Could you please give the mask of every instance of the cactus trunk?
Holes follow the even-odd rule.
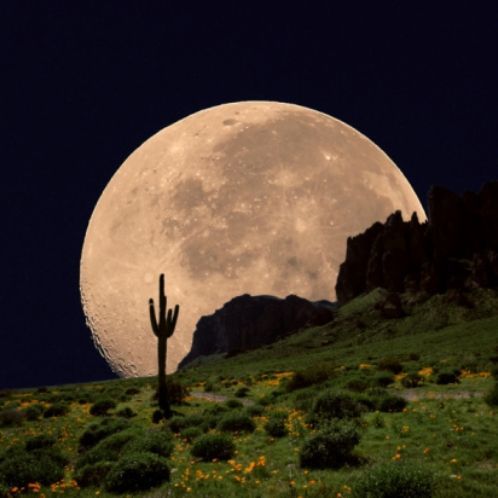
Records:
[[[161,274],[159,284],[159,307],[158,320],[156,317],[153,299],[149,299],[149,310],[152,329],[158,340],[158,402],[160,410],[165,418],[170,418],[172,413],[167,390],[166,375],[167,340],[174,332],[179,312],[179,305],[176,305],[174,311],[170,308],[166,314],[167,306],[167,299],[164,290],[164,274]]]

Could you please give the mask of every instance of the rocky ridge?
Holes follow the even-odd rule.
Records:
[[[429,193],[429,208],[428,221],[420,223],[415,212],[407,223],[398,211],[389,216],[385,223],[376,222],[364,232],[347,240],[346,260],[341,264],[336,285],[337,301],[342,304],[365,292],[381,287],[393,292],[420,292],[431,295],[453,289],[462,290],[475,287],[490,288],[498,286],[498,180],[485,184],[479,193],[467,192],[461,196],[441,187],[432,187]]]
[[[224,304],[222,308],[217,310],[211,315],[201,317],[196,326],[191,349],[187,356],[179,363],[179,369],[201,356],[224,353],[232,355],[271,343],[304,327],[322,325],[332,320],[335,308],[333,303],[324,300],[312,302],[295,295],[290,295],[283,299],[268,295],[252,296],[247,294],[236,297]]]

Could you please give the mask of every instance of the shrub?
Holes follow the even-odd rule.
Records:
[[[181,416],[175,416],[170,419],[168,425],[172,432],[179,433],[183,429],[194,426],[199,426],[204,422],[204,418],[198,415],[192,415],[187,417]]]
[[[112,409],[116,407],[116,403],[113,401],[109,399],[101,399],[96,402],[90,409],[90,414],[96,416],[101,416],[106,415],[108,414],[108,410]]]
[[[388,395],[381,399],[378,408],[382,412],[401,412],[407,406],[407,401],[403,398],[398,396],[392,395]]]
[[[333,423],[317,434],[313,436],[306,441],[301,449],[299,456],[301,467],[317,468],[321,469],[326,468],[339,468],[353,460],[352,451],[354,447],[358,444],[360,439],[358,431],[354,423],[347,421],[342,421]]]
[[[253,432],[255,429],[255,425],[252,418],[242,412],[234,412],[226,415],[221,419],[218,425],[218,428],[223,431],[240,432]]]
[[[420,354],[412,352],[412,353],[409,354],[409,360],[414,361],[419,361],[420,357]]]
[[[248,415],[252,417],[253,416],[258,416],[262,415],[264,411],[264,407],[262,405],[258,404],[253,404],[255,405],[251,405],[247,406],[245,410]]]
[[[235,446],[232,440],[229,436],[221,434],[208,434],[200,437],[194,444],[191,451],[192,455],[205,461],[211,461],[214,459],[223,460],[227,460],[233,457],[235,450]]]
[[[29,451],[43,448],[47,448],[51,447],[56,443],[56,439],[52,437],[47,435],[42,434],[37,436],[29,438],[25,441],[25,448]]]
[[[421,386],[423,382],[423,378],[419,375],[416,373],[410,373],[401,380],[401,383],[404,387],[409,388],[414,388],[419,387]]]
[[[166,384],[169,402],[177,405],[182,403],[189,393],[189,389],[176,380],[172,379],[168,377]],[[156,388],[153,398],[154,400],[158,400],[158,393]]]
[[[311,419],[322,419],[329,420],[335,418],[341,419],[343,418],[358,417],[365,411],[365,407],[361,404],[352,396],[350,394],[337,391],[326,391],[317,397],[314,402],[312,407],[311,414]]]
[[[248,387],[244,386],[239,388],[238,388],[235,393],[235,396],[240,398],[245,397],[247,396],[250,390]]]
[[[440,372],[437,377],[436,380],[436,384],[443,385],[445,385],[453,383],[458,383],[460,382],[458,376],[458,374],[454,372]]]
[[[131,453],[124,456],[111,468],[106,477],[104,483],[106,490],[116,493],[125,493],[139,491],[144,491],[160,485],[170,479],[170,471],[167,462],[164,458],[152,453]]]
[[[131,396],[135,395],[140,393],[140,389],[136,387],[131,387],[127,389],[126,388],[125,394]]]
[[[80,451],[95,446],[98,442],[112,434],[116,433],[128,428],[130,424],[127,419],[118,418],[120,419],[106,418],[99,422],[89,424],[79,439],[80,447]]]
[[[4,453],[0,462],[0,481],[11,487],[15,486],[20,487],[27,486],[28,483],[37,482],[44,485],[58,481],[64,476],[64,466],[67,460],[63,455],[51,449],[40,449],[29,451],[19,446],[11,448]]]
[[[24,420],[24,413],[15,409],[5,409],[0,412],[0,427],[4,428],[9,427],[18,426],[22,424]]]
[[[382,387],[386,387],[394,382],[394,379],[392,374],[384,373],[380,373],[374,378],[374,382],[379,386]]]
[[[203,415],[209,416],[214,415],[218,415],[221,413],[226,413],[230,409],[226,406],[221,404],[215,403],[208,407],[203,410]]]
[[[387,357],[382,359],[381,359],[378,364],[378,369],[380,370],[384,370],[392,372],[394,374],[398,374],[402,372],[403,371],[403,367],[401,363],[396,359],[391,357]]]
[[[369,387],[369,383],[364,379],[359,378],[355,378],[348,381],[346,385],[347,389],[357,392],[363,392]]]
[[[489,406],[494,407],[498,406],[498,382],[495,382],[495,383],[491,390],[486,394],[485,399],[486,402]]]
[[[285,386],[287,391],[291,391],[323,383],[335,375],[333,371],[329,365],[318,364],[311,366],[299,371],[294,372],[291,378],[287,381]]]
[[[203,434],[203,432],[200,428],[194,427],[189,427],[181,431],[181,436],[189,443],[193,441],[199,437]]]
[[[288,432],[286,425],[287,417],[285,414],[272,414],[269,418],[264,427],[265,430],[270,436],[278,438],[286,436]]]
[[[116,413],[117,416],[127,418],[132,418],[136,416],[137,415],[131,408],[126,406],[122,408],[118,411]]]
[[[44,411],[42,406],[39,404],[32,404],[24,409],[23,411],[25,416],[27,420],[32,421],[39,420],[43,414]]]
[[[67,404],[62,402],[57,402],[49,406],[46,410],[45,408],[44,415],[43,413],[44,418],[48,418],[62,416],[66,415],[69,411],[69,408]]]
[[[164,417],[164,415],[162,411],[158,409],[155,409],[152,415],[152,421],[154,424],[158,424]]]
[[[76,466],[78,468],[101,461],[109,461],[114,462],[119,458],[125,446],[136,437],[137,433],[136,429],[130,429],[112,434],[99,441],[95,446],[84,453],[77,461]]]
[[[407,464],[399,462],[393,462],[380,465],[364,473],[353,487],[354,491],[354,497],[361,498],[431,498],[433,490],[434,480],[433,475],[422,467],[414,465],[413,463]]]
[[[75,471],[74,477],[80,487],[100,486],[112,468],[114,467],[115,463],[107,461],[99,461],[95,463],[86,465]]]
[[[228,399],[225,403],[225,404],[227,407],[232,409],[236,408],[240,408],[244,405],[238,400],[234,399]]]
[[[174,446],[170,435],[165,431],[151,429],[138,434],[127,446],[125,449],[126,453],[130,452],[135,453],[149,452],[164,457],[168,457],[171,455]]]

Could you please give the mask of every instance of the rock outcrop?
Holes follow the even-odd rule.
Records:
[[[191,352],[179,363],[179,369],[201,356],[223,353],[230,355],[256,348],[273,342],[294,332],[303,327],[320,325],[330,322],[333,318],[335,306],[332,302],[324,301],[311,302],[295,295],[290,295],[283,299],[268,295],[254,296],[246,294],[234,298],[225,304],[211,315],[201,317],[197,324],[193,337]]]
[[[384,224],[377,222],[360,235],[348,238],[345,262],[341,264],[336,285],[338,303],[344,303],[361,294],[380,286],[392,292],[421,291],[430,294],[441,293],[451,289],[464,289],[470,287],[498,287],[498,181],[485,184],[479,193],[466,193],[461,196],[441,187],[433,187],[429,193],[429,220],[420,224],[415,212],[410,221],[404,222],[399,211],[389,216]]]

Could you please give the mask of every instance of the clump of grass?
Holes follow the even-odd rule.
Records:
[[[403,370],[403,366],[400,361],[395,358],[391,357],[385,357],[380,360],[378,364],[378,369],[392,372],[394,374],[398,374],[402,372]]]
[[[101,421],[92,423],[88,425],[79,439],[80,451],[83,451],[94,446],[100,441],[110,435],[124,430],[130,427],[128,420],[120,418],[118,419],[110,418],[106,418]]]
[[[69,411],[69,407],[66,403],[62,402],[57,402],[46,408],[43,414],[44,418],[58,417],[67,415]]]
[[[354,461],[352,451],[361,439],[356,425],[351,421],[336,421],[326,426],[315,435],[311,436],[304,444],[300,451],[299,458],[300,467],[305,467],[321,469],[328,468],[339,468]]]
[[[306,368],[302,370],[299,370],[293,373],[292,377],[286,382],[285,387],[288,392],[308,387],[314,385],[321,384],[334,377],[335,373],[329,365],[318,364]]]
[[[399,462],[391,462],[389,463],[380,465],[367,471],[359,478],[357,483],[353,487],[355,498],[363,498],[367,497],[372,498],[429,498],[433,497],[434,477],[427,469],[413,463],[407,464]]]
[[[278,438],[286,436],[289,433],[286,426],[287,416],[285,413],[272,413],[264,426],[265,431],[272,437]]]
[[[96,416],[102,416],[107,415],[109,410],[115,408],[116,404],[113,400],[109,399],[100,399],[91,406],[90,410],[90,414]]]
[[[352,418],[361,416],[366,410],[365,406],[359,402],[355,397],[348,393],[339,391],[330,390],[324,392],[315,399],[310,414],[309,421],[314,424],[333,419],[337,419]]]
[[[443,371],[445,372],[440,372],[437,376],[436,380],[436,384],[443,385],[445,385],[455,383],[459,383],[460,381],[457,373],[456,372],[448,371]]]
[[[233,412],[225,415],[219,422],[218,427],[221,431],[228,432],[253,432],[256,427],[251,417],[242,412]]]
[[[13,427],[22,425],[26,415],[22,412],[14,408],[8,408],[0,411],[0,427],[3,428]]]
[[[155,454],[149,453],[130,453],[122,457],[109,471],[105,479],[104,483],[106,490],[115,493],[127,493],[141,491],[145,491],[158,486],[170,479],[170,471],[166,459]]]
[[[199,458],[204,461],[211,461],[215,459],[220,460],[227,460],[233,457],[235,450],[235,446],[232,439],[228,436],[223,434],[207,434],[197,439],[191,450],[191,454],[195,457]]]

